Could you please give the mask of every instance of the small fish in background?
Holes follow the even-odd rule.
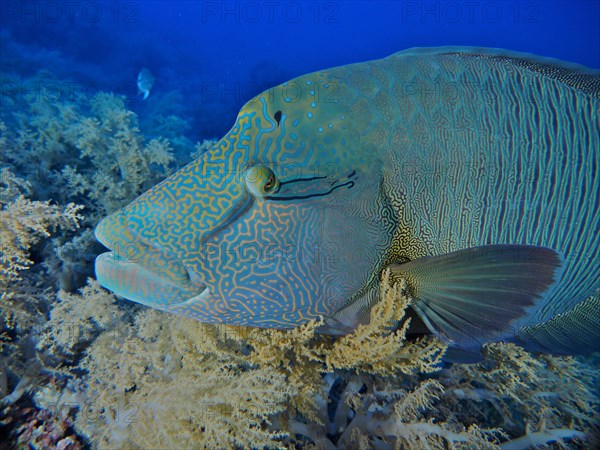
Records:
[[[138,89],[138,93],[143,94],[143,100],[147,99],[154,84],[155,78],[150,71],[146,68],[142,68],[138,75],[137,82]]]

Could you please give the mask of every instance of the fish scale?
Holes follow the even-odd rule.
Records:
[[[396,246],[389,260],[409,254],[412,260],[421,256],[441,254],[482,243],[526,243],[558,249],[565,259],[563,274],[554,291],[549,295],[547,305],[537,313],[533,320],[542,321],[568,309],[592,294],[597,289],[600,276],[598,234],[600,223],[598,200],[598,171],[600,140],[600,127],[598,123],[598,99],[572,89],[561,89],[560,78],[548,80],[544,85],[536,82],[536,73],[528,73],[526,68],[518,64],[519,76],[503,79],[495,59],[482,59],[471,59],[478,65],[463,73],[465,84],[491,86],[491,96],[498,99],[496,107],[488,111],[470,95],[465,95],[461,104],[452,109],[453,102],[442,99],[431,108],[439,107],[441,115],[448,116],[457,109],[462,110],[473,123],[475,130],[486,130],[486,135],[503,137],[499,144],[488,148],[478,144],[481,140],[475,131],[476,143],[463,138],[453,144],[464,149],[460,160],[445,167],[443,177],[430,176],[448,156],[443,145],[432,145],[427,152],[394,150],[389,162],[399,167],[395,171],[396,181],[390,183],[391,198],[398,190],[411,200],[398,199],[396,204],[407,204],[401,234],[407,225],[424,243],[421,254],[408,250],[414,243],[405,239],[405,244]],[[412,164],[422,170],[418,185],[409,183],[401,164]],[[485,204],[485,208],[469,207],[467,218],[462,214],[460,206],[448,211],[448,205],[461,205],[474,201]],[[422,72],[418,76],[422,82],[431,81],[429,68],[421,62]],[[497,73],[498,83],[488,77],[478,82],[478,73]],[[403,122],[404,129],[421,131],[419,124]],[[473,169],[483,170],[488,176],[477,178],[468,173]],[[574,129],[575,133],[560,133],[555,139],[557,123],[561,129]],[[530,178],[532,171],[543,174],[543,182]],[[429,240],[428,223],[439,232]],[[521,136],[539,136],[539,141],[522,141]],[[482,161],[489,161],[494,171],[487,170]],[[574,117],[589,117],[587,121],[573,121]],[[444,57],[452,60],[460,57],[460,53]],[[431,131],[436,142],[440,129]],[[482,214],[479,219],[472,217],[475,211]],[[520,114],[515,115],[517,104],[521,105]],[[487,116],[481,115],[482,110],[494,113]],[[584,211],[578,212],[580,205],[587,205]],[[431,64],[440,65],[439,57]],[[533,114],[533,110],[539,107],[539,114]],[[575,162],[565,155],[574,155]],[[535,98],[535,103],[523,99]],[[507,100],[506,92],[513,93]]]

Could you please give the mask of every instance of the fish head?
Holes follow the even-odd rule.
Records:
[[[266,327],[289,328],[319,316],[330,317],[368,286],[380,268],[396,225],[394,213],[382,192],[382,163],[361,139],[360,126],[353,116],[353,95],[335,73],[322,72],[303,76],[258,95],[242,108],[232,129],[202,156],[147,192],[127,206],[102,220],[96,228],[96,238],[113,251],[98,256],[95,273],[102,285],[128,299],[163,310],[196,318],[204,322]]]

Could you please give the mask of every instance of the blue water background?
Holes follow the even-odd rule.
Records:
[[[221,136],[230,128],[240,107],[252,96],[278,83],[314,70],[388,56],[397,51],[416,46],[465,45],[498,47],[550,56],[600,69],[600,2],[594,0],[572,1],[255,1],[69,1],[6,1],[1,1],[0,69],[26,79],[45,69],[63,80],[72,80],[89,95],[97,91],[111,91],[127,96],[129,108],[144,116],[150,105],[164,109],[161,113],[179,115],[191,125],[185,132],[192,141]],[[136,77],[142,66],[150,69],[157,79],[148,102],[136,95]],[[3,83],[3,89],[13,88]]]

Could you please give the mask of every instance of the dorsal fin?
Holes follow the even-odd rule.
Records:
[[[512,55],[509,51],[504,54],[483,53],[463,51],[441,53],[444,55],[459,55],[463,57],[492,60],[510,64],[534,72],[538,73],[546,77],[554,79],[564,84],[586,93],[596,99],[600,99],[600,72],[591,70],[584,67],[555,60],[537,57],[532,55],[529,57],[523,54],[516,54]]]

